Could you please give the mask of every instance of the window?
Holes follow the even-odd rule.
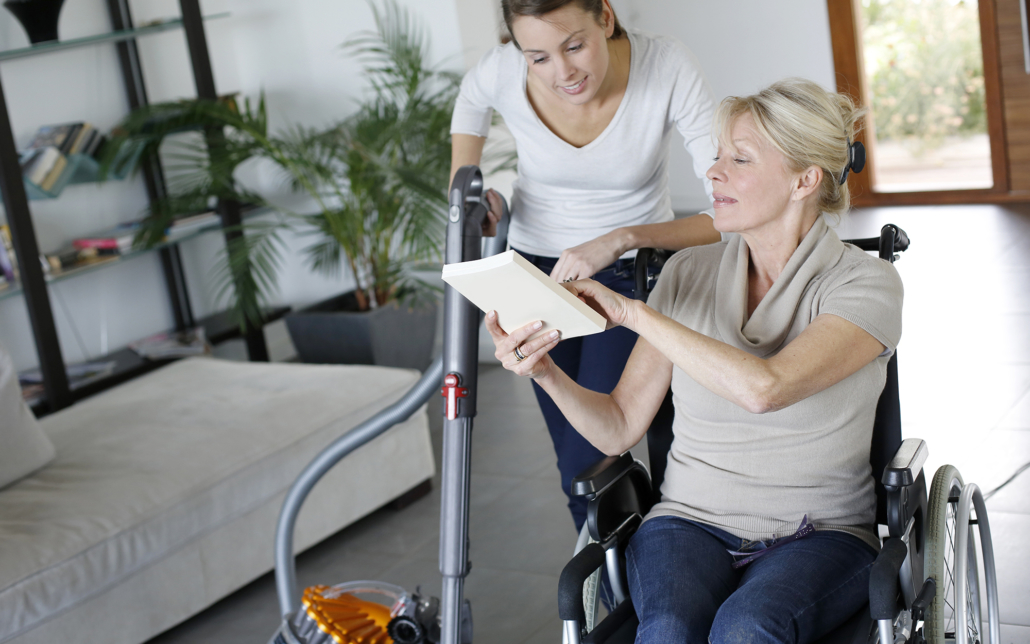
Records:
[[[1007,190],[992,0],[828,0],[838,86],[869,108],[862,137],[869,152],[869,171],[856,176],[856,203],[862,205],[897,203],[931,203],[990,200],[990,196]]]

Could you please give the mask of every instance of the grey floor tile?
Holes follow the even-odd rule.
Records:
[[[1030,461],[1030,431],[1020,430],[996,429],[987,434],[984,440],[962,460],[958,468],[967,483],[976,483],[984,495],[1009,479],[1018,469]],[[1021,514],[1030,514],[1030,471],[1024,471],[985,502],[989,513],[1002,512]]]
[[[576,534],[567,506],[566,498],[555,481],[525,479],[487,507],[473,507],[469,525],[470,558],[474,566],[556,575],[572,556],[576,540]],[[435,537],[416,550],[415,557],[430,558],[437,556],[440,541]]]
[[[1008,624],[1001,624],[1001,644],[1030,644],[1030,626],[1024,626]]]
[[[1028,391],[1014,406],[999,423],[998,428],[1005,429],[1011,429],[1030,430],[1030,391]]]
[[[547,623],[525,640],[525,644],[559,644],[562,640],[562,635],[563,623],[557,615],[554,619]]]

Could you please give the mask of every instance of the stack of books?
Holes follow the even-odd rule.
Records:
[[[73,155],[81,155],[95,157],[99,152],[106,138],[102,133],[86,121],[59,125],[44,126],[39,129],[27,148],[21,154],[20,162],[23,175],[27,181],[38,186],[45,191],[51,191],[68,167],[68,156]]]
[[[131,251],[141,222],[134,221],[125,223],[90,235],[74,239],[70,247],[56,252],[43,255],[41,261],[45,272],[54,274],[89,264],[112,260]],[[166,238],[172,240],[178,239],[198,231],[220,224],[221,217],[213,212],[206,212],[177,219],[166,229]]]

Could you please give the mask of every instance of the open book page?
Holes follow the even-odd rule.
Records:
[[[540,320],[545,324],[537,335],[556,329],[560,330],[563,339],[599,333],[605,329],[606,322],[603,317],[512,249],[494,256],[474,261],[444,265],[442,279],[484,311],[497,310],[499,325],[509,333],[528,323]]]

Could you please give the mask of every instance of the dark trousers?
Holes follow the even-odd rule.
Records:
[[[722,530],[674,516],[660,516],[646,521],[630,540],[627,552],[627,573],[630,595],[640,623],[636,636],[636,644],[676,642],[799,644],[810,643],[844,622],[868,600],[870,569],[877,553],[858,537],[842,532],[823,530],[776,548],[739,570],[731,567],[735,557],[726,550],[755,552],[775,544],[771,542],[748,542]]]
[[[610,394],[618,382],[638,336],[627,329],[619,327],[598,334],[561,341],[550,353],[555,364],[580,385],[593,391]],[[578,532],[585,522],[587,502],[581,497],[571,496],[572,478],[605,456],[574,429],[548,395],[534,382],[533,387],[555,448],[562,488],[568,498],[568,504]],[[592,277],[599,283],[627,297],[633,297],[634,280],[632,259],[619,260]],[[558,258],[543,257],[519,252],[544,272],[550,274]]]

